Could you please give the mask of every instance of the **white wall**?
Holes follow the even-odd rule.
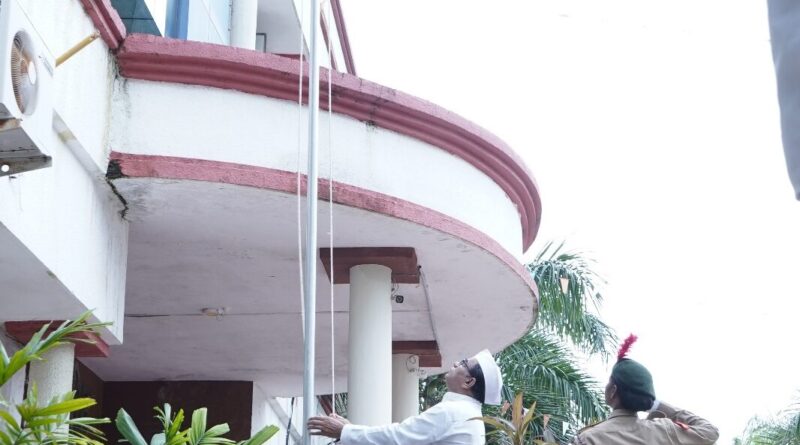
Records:
[[[127,223],[121,216],[122,204],[105,180],[108,155],[108,131],[111,90],[115,70],[113,61],[103,41],[98,39],[56,70],[54,81],[55,111],[65,134],[72,134],[63,140],[54,131],[40,136],[53,158],[53,167],[0,179],[0,223],[36,257],[48,274],[66,288],[68,296],[77,302],[76,308],[93,309],[99,319],[116,323],[106,333],[106,341],[119,342],[122,338],[127,249]],[[21,3],[53,54],[57,55],[95,30],[78,0],[25,0]],[[25,299],[25,295],[3,296],[17,300],[13,306],[3,305],[3,319],[9,319],[16,312],[29,314],[38,310],[44,315],[49,306]],[[0,276],[3,280],[12,280],[16,277]],[[60,316],[67,317],[77,315],[69,313]],[[65,297],[53,295],[53,299]]]
[[[109,121],[110,100],[115,72],[115,63],[102,39],[98,39],[63,64],[55,71],[55,85],[54,106],[57,111],[69,125],[70,131],[75,134],[100,170],[106,171],[108,153],[107,132]],[[53,56],[57,57],[75,44],[95,31],[95,27],[84,11],[78,0],[19,0]]]

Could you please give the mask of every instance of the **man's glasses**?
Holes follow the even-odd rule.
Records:
[[[458,362],[460,366],[463,366],[464,368],[471,377],[470,367],[469,364],[468,359],[465,358]]]

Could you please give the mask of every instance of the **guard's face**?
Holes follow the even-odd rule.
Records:
[[[475,378],[469,374],[469,369],[474,368],[478,364],[476,359],[472,358],[468,359],[464,359],[453,363],[450,369],[445,376],[446,383],[449,390],[458,390],[469,389],[475,384]]]

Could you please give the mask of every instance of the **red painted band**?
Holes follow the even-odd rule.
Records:
[[[125,177],[138,178],[157,178],[179,180],[191,180],[222,183],[252,187],[290,193],[296,193],[296,173],[262,167],[224,162],[173,157],[142,155],[111,152],[110,161],[118,165],[120,173]],[[516,259],[497,242],[482,232],[462,222],[434,210],[387,195],[334,181],[333,186],[334,202],[352,207],[383,214],[434,229],[471,243],[496,257],[519,276],[530,288],[534,295],[538,295],[537,288],[529,273]],[[319,198],[328,200],[328,181],[320,179]],[[301,192],[305,195],[306,185],[306,177],[302,176]]]
[[[520,213],[523,237],[522,244],[524,250],[531,245],[538,230],[541,214],[541,202],[535,181],[521,159],[501,140],[489,132],[457,115],[426,101],[348,74],[332,72],[333,111],[431,144],[465,160],[488,176],[503,189]],[[126,39],[117,56],[122,76],[138,79],[200,85],[231,89],[286,100],[297,100],[297,61],[279,56],[212,44],[169,39],[154,36],[134,34]],[[327,84],[331,73],[325,69],[321,76],[321,107],[327,108]]]
[[[111,4],[110,0],[80,0],[85,11],[99,32],[101,37],[112,52],[118,49],[126,37],[126,29],[119,15],[116,10]]]

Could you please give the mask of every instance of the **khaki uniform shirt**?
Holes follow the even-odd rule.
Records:
[[[662,418],[650,420],[639,419],[636,412],[622,409],[615,409],[611,414],[608,419],[593,426],[585,428],[575,436],[572,443],[578,445],[630,445],[634,444],[661,445],[710,445],[715,443],[719,436],[717,428],[707,421],[685,410],[677,410],[668,418]]]

